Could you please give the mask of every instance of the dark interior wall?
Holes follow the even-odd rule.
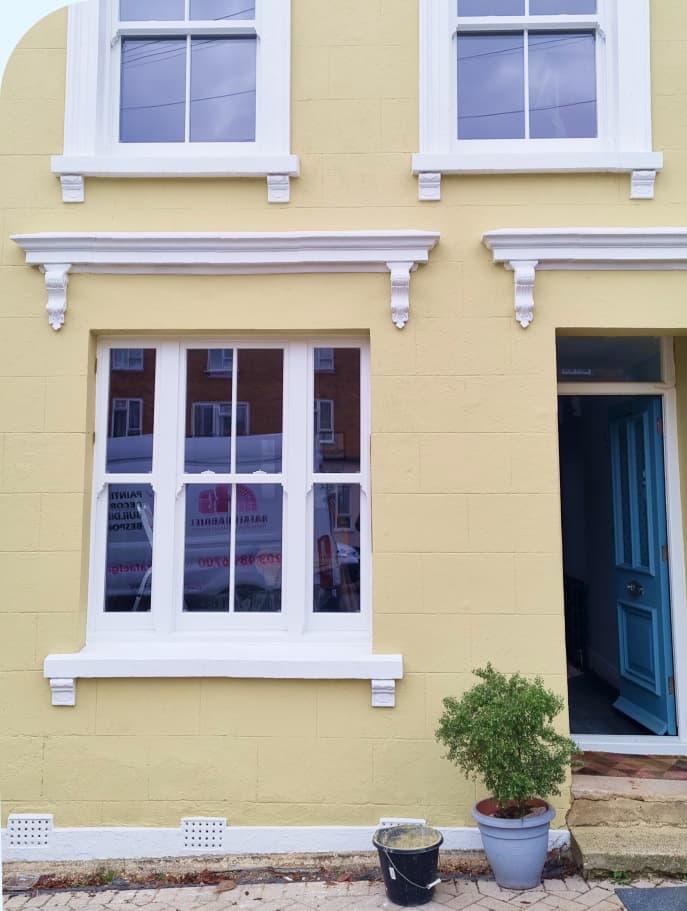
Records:
[[[609,409],[623,397],[583,396],[568,399],[561,407],[560,440],[564,570],[566,574],[582,580],[587,588],[586,654],[587,665],[600,676],[614,686],[618,683],[617,615],[615,610],[613,516],[608,423]]]

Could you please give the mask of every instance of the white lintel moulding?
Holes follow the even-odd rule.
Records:
[[[401,330],[409,319],[410,295],[410,273],[428,261],[430,252],[441,236],[436,232],[405,230],[381,231],[251,233],[81,233],[63,232],[16,235],[11,238],[25,251],[27,264],[37,266],[45,275],[48,300],[46,307],[52,329],[59,330],[64,323],[69,275],[77,273],[136,274],[227,274],[389,272],[391,281],[391,312],[393,323]]]
[[[514,273],[515,311],[517,320],[524,329],[532,322],[534,315],[534,293],[537,270],[639,270],[643,271],[687,270],[687,227],[625,228],[579,227],[575,228],[534,228],[502,229],[486,232],[481,239],[493,255],[493,261]]]

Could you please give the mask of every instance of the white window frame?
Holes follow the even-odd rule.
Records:
[[[123,437],[136,435],[137,436],[141,435],[143,431],[143,398],[113,397],[112,402],[111,429],[111,437],[115,436],[114,432],[115,426],[115,412],[125,412],[126,418],[126,433],[122,435]],[[137,403],[139,410],[139,418],[137,428],[132,429],[131,412],[131,403]]]
[[[315,398],[314,403],[314,408],[315,434],[321,444],[331,444],[335,442],[334,400],[330,399]],[[323,409],[322,407],[323,403],[329,408],[329,421],[323,422],[322,417]],[[315,366],[316,371],[318,366]]]
[[[219,432],[222,412],[227,414],[231,423],[232,413],[232,401],[200,401],[192,403],[192,434],[195,438],[196,414],[201,408],[210,409],[212,413],[213,433],[209,436],[222,436]],[[248,402],[236,402],[237,415],[235,426],[239,437],[243,432],[250,434],[250,406]]]
[[[290,48],[291,0],[256,0],[255,20],[222,22],[221,34],[255,35],[257,42],[256,98],[256,142],[181,143],[121,143],[118,138],[120,49],[122,37],[155,32],[162,36],[172,34],[177,27],[164,22],[118,23],[118,0],[84,0],[69,8],[64,146],[63,155],[52,157],[52,171],[61,177],[64,202],[82,202],[84,197],[83,177],[268,177],[268,197],[270,202],[289,202],[289,177],[299,174],[299,159],[290,153]],[[192,30],[195,35],[204,29],[210,33],[218,29],[217,24],[201,23]]]
[[[456,0],[420,0],[420,151],[413,156],[412,172],[418,175],[420,200],[439,200],[442,174],[545,172],[632,172],[631,198],[653,198],[655,172],[663,167],[663,155],[652,151],[650,59],[650,0],[598,0],[597,16],[458,17]],[[456,34],[489,31],[521,31],[527,28],[540,30],[576,30],[596,31],[598,139],[458,140],[457,135],[457,79]]]
[[[314,473],[314,349],[318,343],[307,340],[221,339],[175,338],[167,339],[127,339],[126,345],[156,350],[156,371],[154,413],[153,464],[151,472],[107,474],[106,465],[110,350],[123,341],[104,338],[99,341],[96,382],[96,426],[87,637],[89,648],[120,647],[130,640],[156,648],[187,642],[220,641],[233,645],[345,646],[369,649],[371,644],[371,559],[369,446],[362,442],[360,472]],[[283,464],[281,473],[212,473],[212,483],[284,484],[282,610],[280,614],[207,614],[182,612],[185,485],[202,481],[200,475],[184,473],[184,432],[186,409],[185,367],[187,350],[232,346],[284,350],[284,407]],[[360,484],[361,608],[359,613],[313,613],[314,484]],[[104,588],[109,500],[107,484],[152,485],[156,495],[153,522],[152,607],[149,612],[111,613],[104,612]],[[361,441],[370,440],[369,348],[363,339],[336,339],[337,347],[354,347],[361,351]]]

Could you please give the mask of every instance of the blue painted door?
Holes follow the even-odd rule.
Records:
[[[617,609],[620,683],[620,692],[615,707],[656,734],[676,735],[676,729],[667,545],[667,535],[661,398],[637,397],[611,409],[609,418],[615,542],[615,590]]]

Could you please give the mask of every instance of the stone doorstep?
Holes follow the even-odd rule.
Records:
[[[687,828],[687,781],[635,779],[589,776],[574,776],[572,788],[573,802],[565,820],[572,831],[585,826],[642,826]]]
[[[573,774],[571,791],[573,799],[600,800],[609,800],[613,798],[628,798],[640,801],[683,801],[687,803],[687,780],[674,780],[613,777]]]
[[[647,825],[629,827],[593,826],[577,826],[571,832],[571,845],[573,856],[586,876],[605,871],[621,871],[633,874],[648,872],[666,874],[687,874],[687,837],[684,828],[645,826]]]

